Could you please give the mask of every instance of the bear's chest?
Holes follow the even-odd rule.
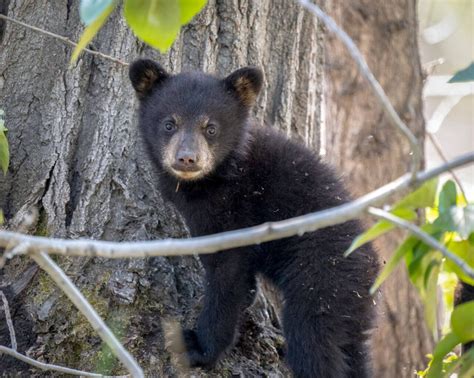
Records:
[[[230,188],[224,188],[218,191],[211,191],[199,196],[186,196],[180,203],[178,209],[184,218],[193,235],[203,235],[232,230],[257,224],[258,222],[255,216],[259,211],[256,211],[255,196],[252,191],[244,190],[238,184]]]

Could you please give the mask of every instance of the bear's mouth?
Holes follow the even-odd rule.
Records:
[[[203,170],[186,170],[186,171],[174,169],[175,168],[171,168],[171,172],[177,177],[180,179],[187,180],[195,180],[202,177],[204,174]]]

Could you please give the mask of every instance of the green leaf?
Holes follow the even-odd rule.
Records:
[[[444,184],[439,196],[439,203],[438,207],[439,209],[439,213],[444,213],[448,211],[452,206],[456,206],[457,202],[457,192],[455,183],[451,179]]]
[[[467,239],[472,232],[474,232],[474,204],[469,204],[463,208],[457,207],[453,207],[449,210],[450,216],[452,220],[452,223],[455,227],[455,229],[460,235],[463,239]]]
[[[189,22],[196,14],[200,12],[205,5],[208,0],[178,0],[180,11],[180,24],[183,25]]]
[[[9,153],[9,149],[8,140],[5,133],[7,130],[7,128],[5,128],[4,123],[3,117],[4,113],[3,110],[0,110],[0,168],[3,172],[5,176],[8,170],[10,156]]]
[[[409,277],[414,286],[418,288],[421,292],[425,289],[424,278],[425,270],[427,266],[426,260],[423,260],[426,255],[430,252],[431,247],[420,241],[414,236],[409,237],[415,239],[418,241],[413,247],[405,256],[405,261],[408,269]],[[421,230],[438,240],[443,236],[435,225],[427,223],[421,226]],[[432,250],[429,256],[430,258],[436,257],[436,261],[440,261],[437,254]]]
[[[419,291],[421,299],[423,302],[423,309],[426,323],[436,341],[438,337],[438,279],[441,263],[435,252],[431,251],[422,257],[422,263],[417,272],[419,273],[420,279],[416,286]]]
[[[427,375],[428,378],[435,378],[442,377],[443,363],[443,357],[447,354],[457,346],[461,341],[457,335],[453,332],[448,334],[442,339],[438,342],[433,353],[433,358],[431,362],[430,368]]]
[[[456,255],[466,262],[467,265],[474,269],[474,246],[466,240],[465,241],[453,242],[449,243],[449,250]],[[459,278],[463,281],[471,285],[474,285],[474,279],[473,279],[466,275],[458,265],[453,262],[449,259],[446,259],[445,264],[445,269],[450,272],[456,273]]]
[[[4,223],[4,217],[3,212],[0,208],[0,225]]]
[[[110,14],[116,6],[116,2],[115,1],[105,9],[90,25],[86,27],[79,41],[72,54],[70,65],[76,62],[82,50],[87,47],[87,46],[97,33],[105,22]]]
[[[409,237],[403,242],[392,256],[383,269],[377,278],[370,290],[371,295],[375,293],[375,292],[394,270],[402,259],[407,253],[411,251],[418,242],[418,240],[412,237]]]
[[[395,225],[385,220],[383,220],[376,223],[376,224],[360,235],[354,240],[348,250],[344,254],[345,257],[349,256],[352,252],[361,246],[373,240],[382,235],[395,228]],[[412,220],[416,219],[417,215],[415,211],[411,209],[402,208],[398,208],[390,212],[397,216],[406,220]]]
[[[421,291],[423,291],[425,287],[424,282],[425,267],[423,264],[423,259],[429,251],[430,247],[418,240],[418,243],[413,247],[411,251],[405,255],[405,259],[408,270],[410,281]]]
[[[443,360],[443,372],[445,377],[451,377],[451,374],[459,367],[461,362],[462,362],[462,358],[460,358],[453,352],[449,352],[445,358]]]
[[[446,271],[446,261],[442,266],[442,270],[440,273],[438,281],[439,286],[442,292],[442,301],[444,305],[444,312],[442,328],[442,333],[445,334],[450,331],[450,317],[452,312],[454,308],[454,301],[456,289],[459,281],[458,276],[454,273]]]
[[[431,260],[426,270],[425,277],[425,294],[423,299],[425,320],[435,340],[439,339],[438,338],[438,323],[437,319],[438,305],[437,285],[440,268],[440,264],[435,260]]]
[[[470,234],[468,238],[468,240],[470,244],[474,245],[474,232]]]
[[[127,21],[136,36],[148,44],[158,49],[163,52],[170,48],[174,41],[180,29],[180,8],[177,0],[125,0],[124,14]]]
[[[468,204],[466,207],[453,206],[443,213],[435,220],[434,224],[440,229],[445,231],[449,231],[458,232],[463,239],[468,239],[470,234],[474,232],[474,204]]]
[[[474,340],[474,301],[469,301],[456,306],[451,316],[451,324],[452,330],[463,344]]]
[[[423,284],[425,289],[428,290],[430,283],[430,282],[432,275],[433,269],[440,266],[442,264],[441,263],[438,259],[434,258],[430,258],[424,273]]]
[[[426,182],[414,192],[410,193],[394,205],[394,209],[403,208],[415,209],[420,208],[429,207],[433,207],[434,202],[435,202],[438,184],[438,178],[435,178]]]
[[[470,348],[470,350],[469,351],[464,353],[462,357],[460,359],[461,368],[458,377],[461,378],[470,378],[474,377],[474,348]]]
[[[442,261],[442,257],[439,252],[434,251],[427,245],[420,241],[404,256],[408,266],[409,277],[412,283],[417,289],[423,304],[424,314],[426,322],[435,340],[438,338],[438,325],[437,318],[438,304],[437,287],[440,268]],[[425,231],[432,225],[424,225]],[[441,236],[438,234],[432,236],[439,237]]]
[[[89,25],[101,15],[105,11],[107,7],[111,6],[114,0],[80,0],[79,12],[81,20],[85,25]]]
[[[455,75],[447,82],[449,83],[466,82],[470,81],[474,81],[474,62],[472,62],[469,66],[455,73]]]

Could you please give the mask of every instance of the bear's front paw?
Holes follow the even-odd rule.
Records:
[[[176,323],[172,324],[167,324],[165,330],[166,348],[171,352],[172,352],[177,363],[182,366],[193,367],[203,367],[210,368],[216,360],[204,352],[201,347],[196,333],[194,330],[188,329],[182,331],[180,326]]]
[[[190,329],[188,329],[183,331],[183,336],[184,342],[186,349],[186,355],[188,366],[193,367],[203,367],[210,368],[215,363],[215,359],[210,356],[204,351],[202,349],[199,342],[198,337],[195,331]]]

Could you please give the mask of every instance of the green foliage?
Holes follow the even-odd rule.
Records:
[[[72,54],[71,59],[71,64],[73,64],[78,58],[81,52],[90,42],[92,40],[103,25],[113,10],[117,3],[113,2],[103,10],[85,29],[79,41]]]
[[[86,25],[89,25],[95,20],[109,7],[113,5],[114,0],[82,0],[80,3],[79,11],[82,22]]]
[[[421,187],[411,193],[395,204],[391,213],[405,220],[413,220],[417,218],[416,209],[430,206],[435,201],[438,182],[437,178],[424,183]],[[349,255],[356,249],[395,228],[393,224],[387,221],[383,220],[377,223],[365,232],[357,237],[345,253],[345,257]]]
[[[454,306],[454,292],[459,279],[474,286],[474,280],[467,275],[459,265],[443,256],[439,251],[434,250],[414,236],[408,236],[400,245],[390,258],[380,273],[371,289],[372,295],[400,264],[404,260],[411,283],[415,286],[424,305],[425,320],[435,339],[439,339],[438,323],[439,299],[444,310],[444,317],[449,320],[442,328],[442,338],[438,341],[427,369],[417,374],[420,376],[434,378],[446,377],[455,372],[461,377],[471,377],[474,370],[474,351],[458,358],[453,349],[460,344],[474,340],[474,301]],[[447,181],[436,196],[438,181],[434,180],[427,183],[395,204],[391,210],[392,214],[409,221],[416,221],[422,230],[437,240],[463,261],[465,265],[474,268],[474,204],[466,204],[453,181]],[[394,226],[384,221],[380,221],[364,233],[358,236],[345,254],[351,253],[362,245],[393,229]],[[438,299],[439,288],[443,295]],[[416,210],[426,210],[425,214],[421,212]],[[425,216],[417,217],[420,213]]]
[[[179,7],[180,11],[180,21],[181,25],[185,25],[186,23],[190,22],[195,15],[200,12],[205,5],[208,0],[178,0]]]
[[[452,206],[456,206],[457,200],[457,192],[456,187],[453,181],[448,181],[444,186],[439,196],[438,207],[440,213],[444,213],[448,211]]]
[[[455,73],[455,75],[447,82],[450,83],[465,82],[474,81],[474,62],[472,62],[469,66]]]
[[[124,0],[124,16],[128,24],[136,36],[148,44],[158,49],[163,52],[169,49],[176,38],[181,27],[190,21],[205,5],[208,0]],[[115,0],[81,0],[80,7],[80,11],[81,19],[87,26],[80,40],[71,57],[71,64],[76,61],[80,53],[94,37],[103,25],[112,11],[119,3]]]
[[[0,168],[3,172],[5,176],[6,174],[8,169],[9,163],[9,147],[7,138],[5,132],[6,134],[7,129],[4,124],[4,118],[3,120],[4,112],[4,111],[0,109]],[[0,221],[1,219],[2,221],[3,217],[0,213]]]
[[[426,182],[413,192],[409,194],[395,204],[394,207],[396,209],[404,208],[413,209],[420,209],[432,206],[436,199],[436,195],[438,186],[438,177]]]
[[[474,245],[467,240],[449,242],[449,250],[459,257],[470,267],[474,268]],[[452,261],[448,260],[445,263],[445,270],[449,272],[455,273],[461,280],[469,284],[474,286],[474,279],[469,277],[455,264]],[[473,315],[474,318],[474,312]]]
[[[413,249],[413,247],[417,244],[417,240],[414,238],[409,238],[403,242],[396,251],[391,257],[384,267],[382,271],[377,278],[370,290],[371,295],[375,293],[375,292],[380,286],[390,275],[398,265],[398,264],[409,251]]]
[[[474,349],[461,358],[454,358],[455,354],[451,351],[461,343],[465,343],[474,340],[474,322],[473,318],[474,310],[474,300],[457,306],[452,313],[451,318],[451,325],[452,331],[442,338],[436,346],[432,356],[432,359],[427,370],[419,375],[431,378],[439,378],[449,376],[455,369],[460,368],[459,377],[471,377],[474,370]]]
[[[458,232],[463,239],[467,239],[470,234],[474,232],[474,204],[469,204],[466,206],[461,208],[461,207],[452,206],[447,213],[446,220],[447,222],[445,227],[449,230]]]
[[[177,1],[161,0],[125,0],[124,15],[127,22],[132,29],[135,35],[146,43],[163,51],[167,50],[171,46],[177,35],[180,29],[180,9]]]
[[[352,243],[349,249],[345,252],[345,256],[347,256],[362,245],[367,243],[395,228],[393,224],[387,221],[383,220],[378,222],[368,230],[362,234],[357,237]],[[416,212],[412,209],[402,208],[394,209],[391,213],[397,216],[406,220],[413,220],[417,218]]]
[[[462,343],[466,343],[474,340],[474,301],[471,301],[458,305],[453,312],[451,318],[451,324],[453,333],[457,336]]]

